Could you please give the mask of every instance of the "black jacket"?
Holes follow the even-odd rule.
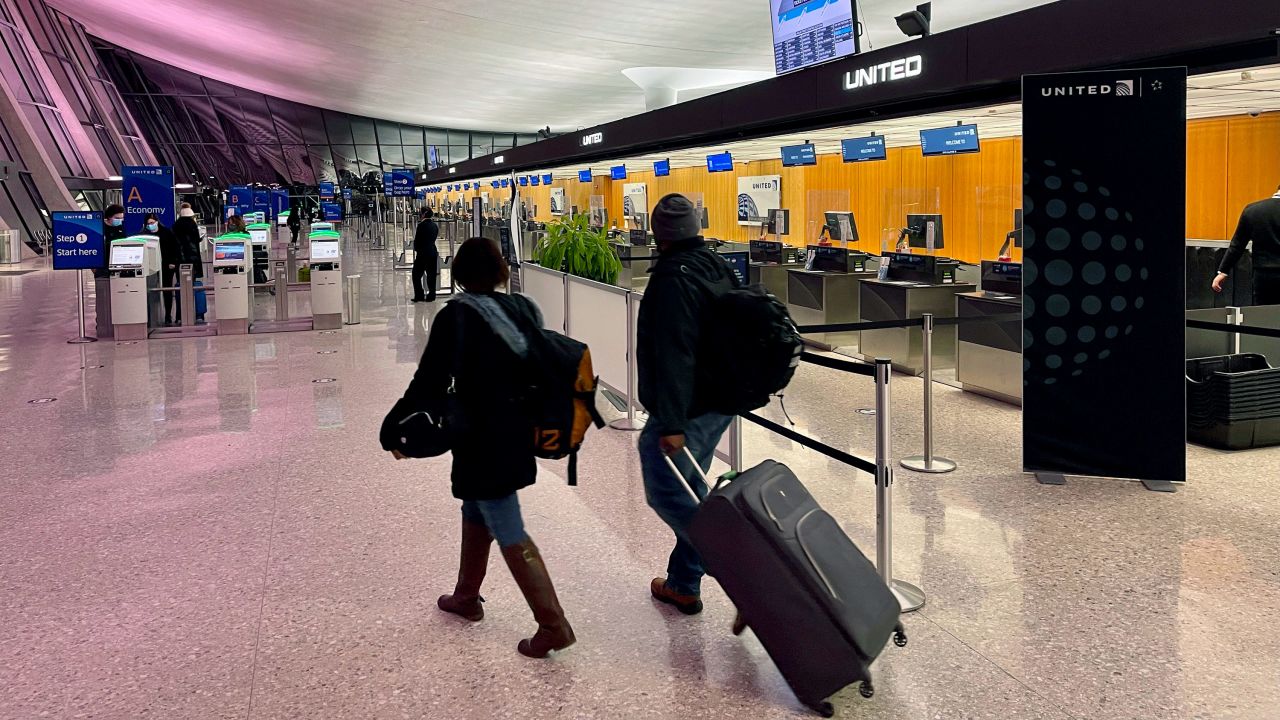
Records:
[[[440,400],[452,384],[456,393],[455,412],[463,428],[453,440],[452,493],[462,500],[498,499],[534,483],[537,468],[533,453],[532,431],[527,419],[523,419],[516,399],[519,389],[516,379],[522,375],[522,361],[489,321],[464,299],[449,301],[436,317],[418,369],[403,396],[385,417],[379,437],[384,451],[396,446],[396,429],[400,420],[419,410],[441,406]],[[540,327],[543,321],[535,305],[525,296],[494,293],[486,295],[509,317],[522,316]]]
[[[708,248],[701,237],[675,245],[660,257],[650,271],[651,275],[640,306],[637,335],[638,390],[641,403],[650,415],[648,423],[664,436],[683,433],[687,421],[705,413],[707,409],[699,396],[700,376],[715,369],[700,366],[702,326],[712,301],[736,285],[728,264]]]
[[[436,242],[439,234],[439,227],[433,220],[427,219],[420,222],[417,226],[414,239],[414,248],[415,254],[425,256],[438,255],[438,250],[436,246]]]
[[[1252,259],[1254,269],[1280,270],[1280,193],[1278,196],[1250,204],[1243,211],[1234,236],[1218,270],[1223,273],[1230,273],[1245,251],[1248,244],[1252,240]]]
[[[174,233],[169,227],[159,224],[156,233],[149,233],[144,229],[145,233],[158,236],[161,256],[162,274],[170,271],[169,265],[173,265],[172,271],[176,273],[179,265],[183,262],[181,249],[178,244]]]
[[[198,226],[193,217],[180,217],[175,221],[172,232],[179,249],[180,263],[187,263],[193,266],[193,279],[203,278],[203,259],[200,252],[201,239]]]

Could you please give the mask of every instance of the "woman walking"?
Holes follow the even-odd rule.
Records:
[[[445,306],[436,317],[418,369],[410,385],[384,421],[381,434],[382,447],[401,459],[405,457],[397,450],[400,421],[426,408],[443,406],[442,399],[451,392],[450,419],[455,431],[452,436],[452,494],[462,501],[462,529],[459,574],[453,593],[439,597],[439,609],[476,622],[485,616],[480,591],[486,573],[491,545],[495,540],[539,627],[534,635],[518,644],[519,653],[537,659],[573,645],[576,639],[562,609],[541,554],[524,528],[516,491],[534,483],[537,470],[532,444],[532,431],[523,408],[517,378],[522,377],[529,348],[524,328],[542,326],[541,313],[528,297],[497,292],[509,280],[509,269],[496,243],[484,238],[472,238],[462,245],[453,261],[453,275],[465,293]]]

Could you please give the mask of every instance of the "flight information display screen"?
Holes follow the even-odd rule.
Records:
[[[592,176],[592,172],[589,170],[579,171],[579,181],[585,183],[590,183],[593,181]]]
[[[782,74],[820,63],[854,54],[859,51],[855,18],[855,0],[771,0],[771,10],[776,72]]]
[[[974,152],[978,152],[980,148],[978,130],[976,124],[968,124],[920,131],[922,154],[927,156]]]
[[[884,136],[870,136],[868,137],[854,138],[842,140],[842,157],[844,162],[856,162],[887,159],[887,153]]]
[[[732,155],[728,152],[712,155],[706,157],[708,171],[713,173],[718,172],[731,172],[734,168]]]
[[[627,179],[627,169],[625,165],[620,165],[611,167],[611,180],[623,180]]]
[[[669,176],[671,172],[670,161],[668,160],[662,160],[654,162],[654,173],[656,177],[660,177]]]
[[[782,163],[784,167],[805,166],[817,165],[816,152],[816,147],[812,144],[802,144],[793,146],[785,146],[781,148]]]

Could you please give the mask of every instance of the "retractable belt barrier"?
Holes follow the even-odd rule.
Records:
[[[1186,320],[1186,327],[1190,329],[1199,329],[1226,332],[1236,334],[1250,335],[1275,338],[1280,338],[1280,329],[1254,326],[1230,324],[1196,320]]]
[[[802,334],[835,333],[868,330],[919,327],[924,326],[924,317],[895,320],[869,321],[835,324],[799,326],[797,330]],[[940,318],[934,318],[934,324],[940,326],[954,326],[972,324],[1014,322],[1021,321],[1024,316],[1020,313],[1008,313],[998,315]],[[1199,321],[1188,321],[1188,327],[1191,323]]]

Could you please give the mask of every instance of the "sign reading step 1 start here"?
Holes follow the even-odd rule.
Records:
[[[97,269],[105,266],[105,249],[102,214],[97,212],[60,212],[52,212],[53,248],[53,266],[55,270],[70,270]]]

